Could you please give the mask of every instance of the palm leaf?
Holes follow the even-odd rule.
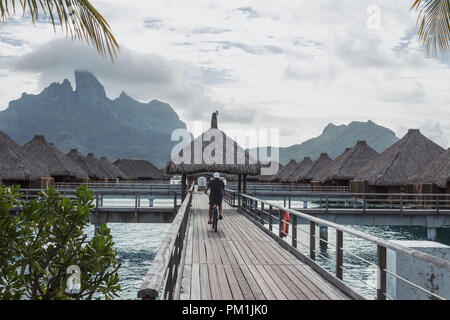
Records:
[[[426,50],[428,54],[432,53],[435,57],[440,53],[444,55],[450,51],[450,0],[415,0],[411,8],[412,9],[416,9],[419,13],[417,21],[417,25],[419,26],[418,35],[419,40]]]
[[[72,39],[84,40],[95,46],[98,52],[104,56],[109,55],[113,61],[119,50],[119,46],[114,36],[108,23],[105,19],[92,5],[88,0],[0,0],[0,19],[4,22],[16,13],[16,8],[20,7],[24,15],[29,12],[33,24],[37,23],[40,13],[48,15],[55,30],[58,23],[68,36],[70,35]]]

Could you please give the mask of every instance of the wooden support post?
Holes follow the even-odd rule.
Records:
[[[292,246],[295,248],[297,248],[297,215],[293,214],[295,215],[292,215]]]
[[[273,222],[272,218],[273,210],[272,205],[269,205],[269,229],[272,233],[272,220]]]
[[[403,212],[403,196],[404,195],[400,194],[400,212]]]
[[[182,176],[182,182],[181,180],[182,187],[181,185],[182,189],[182,201],[184,201],[184,199],[186,196],[186,177],[187,179],[186,173],[183,173]]]
[[[242,186],[242,175],[240,174],[238,174],[238,193],[241,193],[242,191],[241,184]],[[241,203],[241,197],[242,196],[238,195],[238,207]]]
[[[342,268],[343,264],[343,232],[339,230],[336,230],[336,276],[337,278],[342,280],[343,278],[343,272]]]
[[[246,194],[247,192],[247,176],[245,173],[243,176],[243,193]]]
[[[320,247],[327,248],[328,238],[328,227],[325,225],[323,225],[319,224],[319,240]]]
[[[310,221],[310,258],[313,260],[315,260],[315,229],[316,223],[312,221]]]
[[[174,215],[176,215],[177,211],[177,194],[175,190],[174,195]]]
[[[378,245],[377,248],[377,259],[378,263],[377,282],[377,300],[386,300],[386,270],[385,272],[386,266],[386,248],[382,246]]]
[[[264,202],[261,202],[261,209],[260,214],[261,224],[264,225]]]
[[[136,192],[135,194],[135,204],[134,213],[136,217],[137,215],[138,199],[138,195]]]
[[[283,236],[282,232],[283,218],[283,214],[282,210],[279,210],[279,237],[282,238]]]

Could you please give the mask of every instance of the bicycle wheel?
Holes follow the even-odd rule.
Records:
[[[213,215],[213,229],[216,233],[217,232],[217,228],[218,216],[218,212],[217,208],[214,208]]]

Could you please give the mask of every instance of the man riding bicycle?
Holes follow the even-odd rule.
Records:
[[[214,205],[218,205],[219,209],[219,219],[223,219],[222,212],[222,201],[223,197],[225,194],[225,187],[224,182],[220,179],[220,175],[217,171],[213,176],[214,178],[210,180],[205,191],[206,194],[210,188],[211,191],[209,197],[209,219],[208,224],[212,224],[212,213]]]

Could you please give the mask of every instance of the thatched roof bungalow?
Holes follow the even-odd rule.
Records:
[[[387,149],[374,160],[370,162],[360,169],[356,175],[354,180],[351,181],[351,191],[356,192],[386,192],[393,193],[405,191],[405,186],[410,178],[419,172],[423,171],[428,164],[435,159],[445,151],[444,149],[420,133],[419,129],[409,129],[408,133],[401,139]]]
[[[122,172],[119,168],[109,161],[107,157],[103,156],[99,159],[99,161],[100,163],[112,179],[128,179],[125,173]]]
[[[414,175],[409,179],[409,183],[416,185],[413,191],[415,193],[450,193],[450,148],[449,148],[426,166],[424,170]]]
[[[103,181],[108,180],[109,176],[105,173],[103,169],[99,170],[96,166],[92,166],[93,162],[92,159],[88,163],[87,158],[88,157],[83,157],[78,151],[77,149],[71,149],[71,151],[65,155],[68,157],[78,165],[86,172],[87,172],[90,180],[97,181]]]
[[[304,175],[299,177],[299,181],[304,183],[308,183],[312,180],[314,180],[317,175],[318,172],[331,164],[333,160],[329,157],[327,153],[321,153],[321,154],[318,159],[316,159],[310,169]]]
[[[164,178],[163,172],[147,160],[139,159],[119,159],[114,162],[115,166],[126,175],[127,179],[132,180],[163,180]]]
[[[277,182],[287,182],[290,176],[295,169],[298,163],[293,159],[291,159],[283,168],[279,170],[277,174],[273,177],[272,181]]]
[[[297,164],[288,180],[293,183],[297,183],[300,179],[302,177],[310,170],[314,162],[312,161],[310,157],[304,157],[304,159]]]
[[[22,147],[25,152],[33,156],[33,158],[45,165],[49,172],[56,182],[65,182],[88,181],[88,174],[77,164],[71,159],[58,150],[52,143],[46,141],[45,137],[42,135],[35,135],[34,138]]]
[[[100,161],[95,157],[93,153],[88,153],[86,157],[85,158],[86,163],[92,168],[94,169],[97,174],[99,180],[107,181],[108,180],[115,180],[116,177],[115,177],[111,174],[105,169]]]
[[[32,187],[46,187],[51,181],[50,174],[46,166],[42,164],[31,156],[18,145],[7,135],[4,132],[0,131],[0,184],[9,185],[18,184],[23,188]]]
[[[354,179],[358,171],[364,166],[375,159],[380,155],[377,152],[367,145],[366,141],[358,141],[354,147],[355,148],[348,148],[328,166],[319,171],[314,179],[326,184],[338,186],[349,186],[350,181]]]

